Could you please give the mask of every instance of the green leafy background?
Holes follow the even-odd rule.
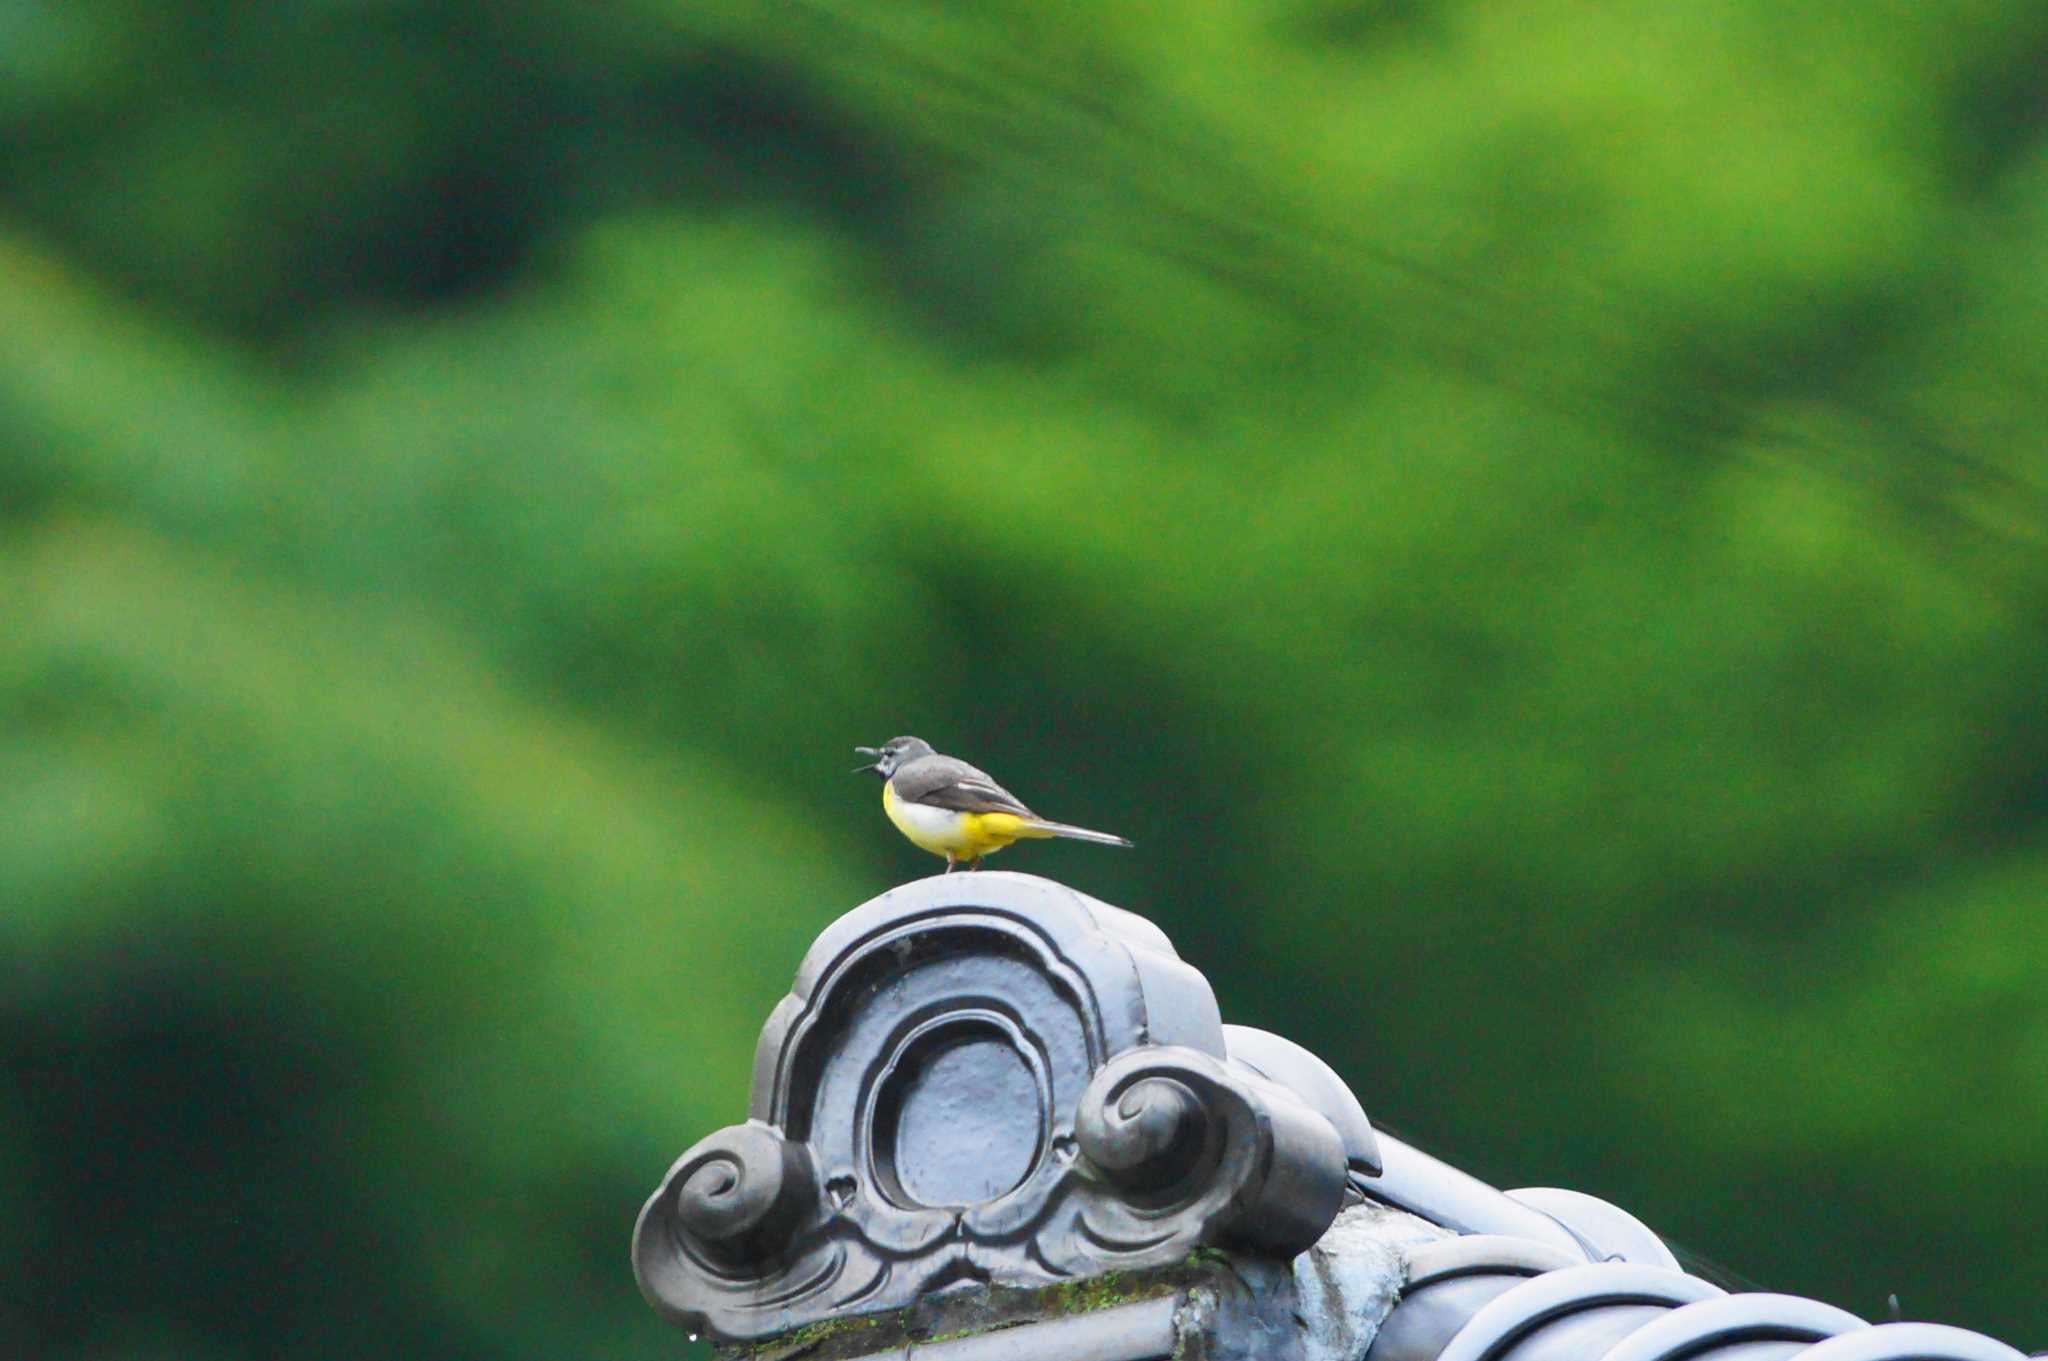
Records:
[[[678,1150],[741,1113],[751,1042],[811,936],[838,912],[935,865],[889,832],[849,750],[907,729],[985,765],[1045,812],[1131,835],[1136,851],[1033,844],[1003,858],[1152,916],[1215,984],[1227,1017],[1301,1038],[1348,1077],[1375,1118],[1496,1183],[1583,1189],[1764,1285],[2048,1345],[2048,480],[2048,18],[2029,0],[1486,5],[1473,0],[1190,0],[1183,4],[541,4],[531,0],[0,0],[0,1273],[0,1348],[30,1358],[655,1358],[685,1347],[635,1296],[624,1254],[633,1212]]]

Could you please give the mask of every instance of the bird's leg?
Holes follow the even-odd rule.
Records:
[[[968,865],[969,870],[974,871],[979,871],[982,867],[981,862],[983,857],[976,855],[969,860]]]
[[[951,874],[954,870],[956,866],[955,857],[949,852],[946,857],[947,864],[944,873]]]

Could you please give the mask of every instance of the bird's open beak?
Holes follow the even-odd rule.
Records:
[[[856,747],[855,750],[857,755],[873,758],[869,764],[855,768],[851,773],[862,773],[874,770],[879,764],[881,753],[878,749],[874,749],[863,747]]]

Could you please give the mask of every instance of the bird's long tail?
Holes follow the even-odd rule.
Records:
[[[1130,847],[1134,844],[1124,837],[1065,824],[1041,820],[1031,820],[1019,819],[1019,834],[1024,837],[1039,838],[1066,838],[1113,846]]]

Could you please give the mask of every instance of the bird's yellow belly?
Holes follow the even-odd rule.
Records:
[[[884,783],[883,801],[886,814],[907,839],[932,854],[967,860],[991,853],[1012,844],[1020,836],[1020,820],[1011,813],[965,813],[905,803],[895,796],[892,784]]]

